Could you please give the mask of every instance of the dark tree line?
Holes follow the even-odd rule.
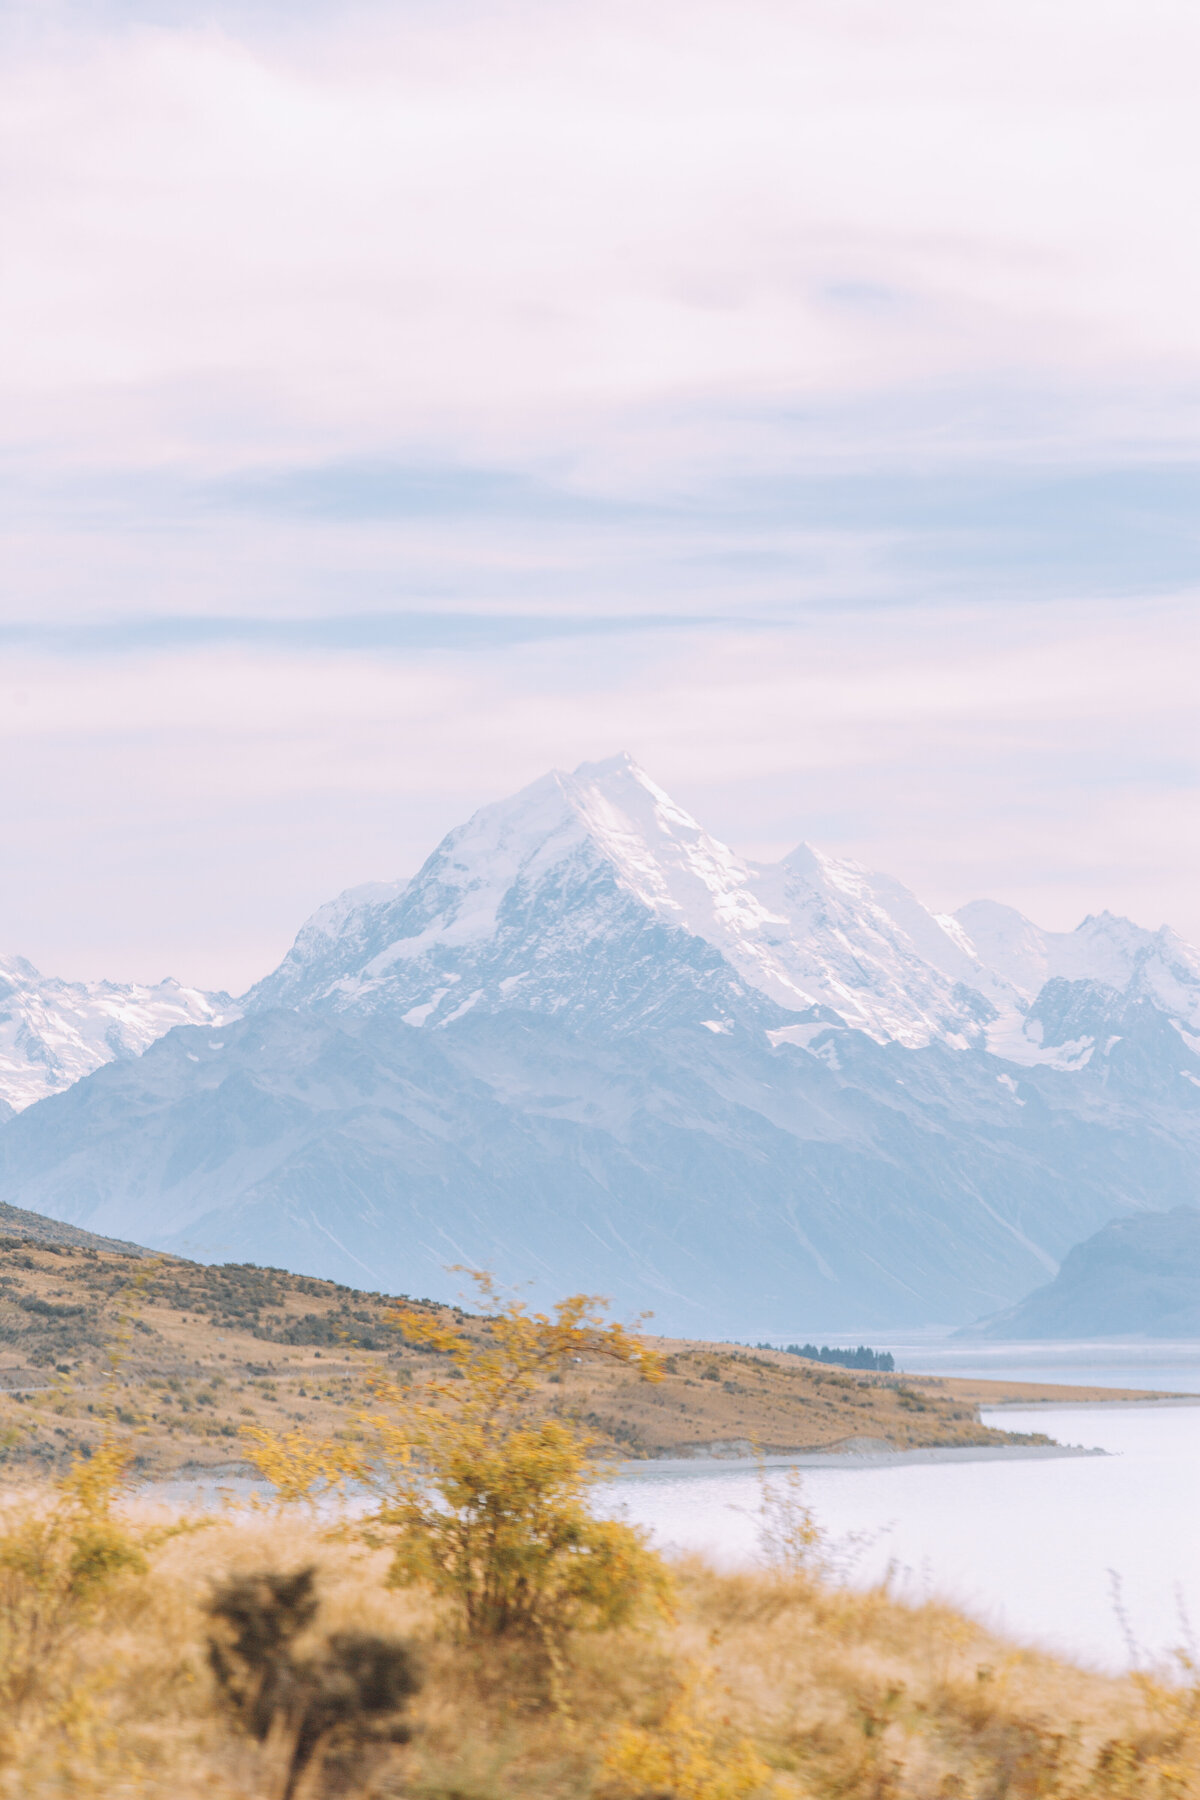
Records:
[[[862,1345],[854,1349],[844,1348],[818,1347],[811,1343],[780,1346],[760,1342],[755,1347],[759,1349],[781,1349],[790,1354],[821,1363],[838,1365],[849,1369],[885,1372],[893,1372],[895,1367],[894,1357],[890,1352],[874,1350]]]

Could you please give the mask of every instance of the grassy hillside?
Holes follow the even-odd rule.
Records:
[[[332,1430],[372,1364],[419,1384],[438,1362],[401,1341],[388,1324],[389,1299],[310,1278],[240,1265],[210,1267],[84,1243],[0,1235],[0,1421],[8,1465],[61,1466],[76,1447],[96,1442],[113,1335],[124,1333],[118,1398],[122,1423],[135,1434],[138,1470],[148,1476],[187,1467],[230,1467],[240,1460],[239,1429],[247,1424]],[[665,1355],[665,1379],[650,1386],[618,1368],[590,1365],[557,1377],[544,1396],[551,1409],[582,1421],[613,1452],[632,1458],[786,1450],[993,1444],[1011,1440],[977,1419],[982,1401],[1048,1399],[1068,1391],[1029,1385],[968,1382],[844,1371],[788,1355],[716,1344],[651,1339]]]

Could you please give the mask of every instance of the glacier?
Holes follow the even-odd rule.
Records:
[[[483,1265],[545,1297],[584,1286],[679,1331],[738,1335],[966,1322],[1011,1303],[1052,1275],[1071,1246],[1117,1215],[1194,1202],[1200,1177],[1200,957],[1177,937],[1100,914],[1071,933],[1044,933],[1011,909],[984,901],[938,916],[897,881],[803,845],[775,865],[747,861],[713,838],[626,756],[545,777],[452,830],[411,880],[351,889],[307,920],[282,964],[219,1019],[183,1022],[27,1106],[0,1128],[0,1199],[97,1231],[203,1259],[262,1261],[388,1290],[452,1296],[451,1263]]]

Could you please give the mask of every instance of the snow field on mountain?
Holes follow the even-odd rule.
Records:
[[[44,976],[23,958],[0,958],[0,1098],[18,1111],[49,1094],[59,1092],[113,1058],[138,1054],[177,1024],[218,1024],[238,1016],[239,1010],[228,997],[186,988],[169,979],[155,985],[69,982]]]

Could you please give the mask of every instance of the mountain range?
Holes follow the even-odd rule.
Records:
[[[209,1260],[250,1259],[375,1287],[448,1296],[459,1286],[447,1263],[481,1264],[543,1296],[585,1286],[692,1336],[960,1323],[1008,1305],[1052,1275],[1070,1247],[1119,1214],[1193,1202],[1200,1177],[1200,956],[1175,935],[1100,913],[1069,933],[1044,933],[1014,910],[986,900],[937,916],[897,881],[803,845],[777,864],[750,863],[716,841],[626,757],[551,774],[451,831],[412,880],[353,889],[313,915],[280,966],[240,1000],[189,994],[202,1016],[153,1025],[147,1000],[142,1055],[123,1048],[55,1093],[11,1077],[6,1092],[20,1112],[0,1128],[0,1200],[101,1232]]]

